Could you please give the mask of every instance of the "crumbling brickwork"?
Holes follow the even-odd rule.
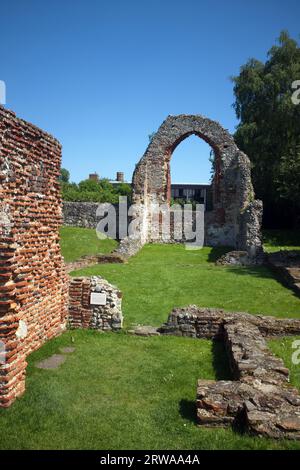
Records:
[[[212,147],[215,157],[215,173],[212,184],[213,194],[213,210],[205,213],[205,244],[209,246],[224,245],[240,250],[246,250],[251,257],[255,258],[262,250],[260,229],[262,209],[261,201],[255,201],[251,180],[250,163],[248,157],[238,149],[232,136],[216,122],[199,115],[178,115],[176,116],[168,116],[152,139],[144,155],[136,167],[133,177],[133,201],[137,206],[142,221],[141,228],[141,239],[143,243],[151,241],[150,237],[152,218],[151,205],[169,203],[170,197],[170,162],[173,151],[183,140],[193,134],[198,136],[204,140]]]
[[[122,304],[122,293],[115,287],[99,276],[90,277],[80,277],[74,278],[70,281],[69,294],[69,323],[71,328],[83,328],[94,329],[104,331],[116,331],[122,328],[123,318],[121,306]],[[93,300],[92,294],[101,294],[103,298]]]
[[[0,365],[0,406],[8,406],[24,391],[25,385],[26,356],[41,346],[44,342],[57,335],[65,328],[67,313],[67,292],[68,284],[59,243],[59,227],[61,223],[61,203],[59,178],[61,159],[61,146],[56,139],[32,125],[18,118],[11,112],[0,106],[0,286],[0,340],[4,346],[4,359]]]

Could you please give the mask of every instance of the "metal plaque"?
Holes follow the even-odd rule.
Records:
[[[105,293],[102,293],[92,292],[90,298],[90,304],[95,305],[106,305],[106,297],[107,297]]]

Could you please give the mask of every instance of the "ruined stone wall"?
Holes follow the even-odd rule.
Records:
[[[70,281],[69,294],[69,323],[71,328],[87,328],[105,331],[115,331],[122,328],[123,318],[121,306],[122,302],[122,293],[115,287],[99,276],[83,277],[74,278]],[[93,300],[91,296],[93,294],[102,294],[103,296],[99,304],[97,299]]]
[[[212,184],[213,196],[213,210],[205,213],[205,244],[211,246],[223,245],[230,246],[236,249],[247,250],[250,256],[255,257],[261,250],[260,222],[261,218],[261,203],[254,200],[254,194],[251,179],[250,163],[248,157],[238,149],[232,136],[216,122],[199,115],[179,115],[177,116],[170,116],[164,121],[151,141],[144,155],[136,167],[133,177],[133,202],[138,206],[142,221],[141,230],[141,239],[144,244],[149,241],[151,232],[153,205],[169,203],[170,169],[171,156],[175,148],[186,138],[193,134],[203,139],[212,147],[215,157],[215,173]]]
[[[222,309],[202,308],[195,305],[191,305],[186,307],[173,309],[169,315],[167,322],[160,328],[160,332],[164,334],[202,338],[217,339],[223,339],[224,333],[223,325],[225,321],[241,321],[247,324],[251,324],[257,327],[262,335],[270,337],[289,335],[296,335],[300,334],[300,319],[292,319],[278,318],[270,316],[258,315],[254,315],[243,312],[227,312]]]
[[[98,221],[99,223],[100,218],[96,216],[96,212],[99,205],[98,203],[90,202],[81,202],[63,201],[63,224],[67,226],[74,226],[88,228],[96,228]]]
[[[11,112],[0,106],[0,266],[0,338],[5,350],[5,359],[0,366],[0,406],[9,406],[13,400],[24,392],[25,382],[26,356],[41,346],[44,342],[57,335],[65,328],[67,312],[67,280],[59,243],[59,227],[62,221],[59,178],[61,159],[61,146],[57,140],[34,126],[18,118]]]
[[[87,228],[95,229],[103,217],[97,215],[97,210],[100,203],[91,202],[63,201],[63,224],[66,226],[71,226]],[[116,239],[120,238],[119,222],[124,223],[123,218],[122,220],[123,215],[119,219],[119,204],[109,204],[114,208],[116,216]],[[132,218],[127,215],[127,226],[131,222]],[[127,212],[127,206],[125,206],[126,214]],[[125,236],[126,234],[121,236]]]
[[[295,335],[300,333],[300,319],[284,319],[238,312],[225,312],[221,309],[202,308],[192,305],[187,307],[174,309],[170,314],[167,323],[158,329],[158,333],[203,338],[209,338],[223,341],[228,357],[232,380],[223,380],[217,381],[199,379],[197,389],[197,421],[200,426],[227,426],[232,425],[241,430],[260,436],[276,438],[300,439],[300,395],[298,390],[289,384],[289,372],[281,359],[273,355],[269,349],[265,337]]]
[[[252,323],[232,317],[231,319],[225,317],[223,327],[224,333],[223,337],[229,360],[230,367],[234,381],[217,381],[199,380],[197,388],[197,419],[200,426],[225,426],[232,425],[239,429],[255,435],[280,439],[286,438],[291,440],[300,439],[300,392],[289,383],[289,372],[281,359],[273,355],[268,346],[258,327]]]

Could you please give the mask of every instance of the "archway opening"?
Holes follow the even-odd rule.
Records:
[[[182,204],[187,203],[197,204],[196,203],[204,204],[206,211],[212,210],[212,189],[211,185],[214,172],[214,152],[211,146],[200,137],[193,134],[188,136],[178,144],[171,155],[170,164],[170,200],[171,204],[178,203]]]

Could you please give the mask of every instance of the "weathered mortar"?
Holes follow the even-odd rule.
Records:
[[[8,406],[24,391],[25,383],[26,356],[41,346],[44,342],[60,333],[66,324],[67,308],[67,280],[59,243],[59,227],[61,223],[61,202],[59,181],[61,158],[61,146],[56,139],[32,125],[18,118],[11,112],[0,106],[0,288],[0,338],[5,348],[5,363],[0,366],[0,406]]]
[[[69,294],[69,323],[72,328],[87,328],[105,331],[111,330],[115,331],[122,328],[123,318],[121,306],[122,302],[122,293],[115,287],[99,276],[94,276],[90,278],[86,277],[80,277],[74,278],[70,281]],[[100,293],[105,295],[106,299],[104,305],[91,304],[91,293]]]
[[[89,228],[96,228],[100,218],[96,216],[96,212],[99,205],[98,203],[90,202],[79,202],[63,201],[63,221],[64,225],[69,226],[73,226]]]
[[[202,308],[192,305],[184,308],[176,308],[170,313],[167,323],[158,329],[159,333],[202,338],[210,338],[223,341],[227,352],[231,371],[234,381],[227,380],[216,381],[199,379],[197,389],[197,418],[199,425],[208,426],[222,426],[235,425],[256,435],[277,438],[300,439],[300,392],[289,384],[289,372],[281,359],[273,355],[266,343],[265,336],[273,336],[294,335],[300,333],[300,319],[280,319],[272,317],[236,312],[225,312],[221,309]]]
[[[224,339],[224,330],[223,328],[224,322],[239,321],[256,326],[262,335],[268,337],[300,334],[300,319],[288,319],[262,315],[254,315],[244,312],[227,312],[222,309],[206,308],[202,308],[195,305],[191,305],[186,307],[173,309],[169,315],[167,322],[159,330],[164,334],[202,338],[219,339]]]
[[[144,155],[136,167],[133,177],[133,202],[137,205],[142,216],[141,237],[142,244],[150,241],[152,219],[151,204],[163,204],[169,202],[170,194],[170,161],[173,151],[181,141],[193,134],[197,135],[211,145],[215,155],[215,173],[213,181],[213,210],[205,214],[205,244],[211,246],[222,245],[231,246],[236,249],[247,250],[250,256],[255,258],[262,251],[260,228],[262,207],[260,202],[252,200],[254,194],[251,180],[250,163],[248,157],[239,150],[230,134],[217,123],[199,115],[180,115],[176,116],[170,116],[164,121],[151,141]]]
[[[97,215],[97,210],[101,203],[93,202],[63,201],[63,224],[66,226],[73,226],[87,228],[96,229],[98,224],[105,216],[101,216]],[[119,217],[120,208],[118,204],[111,204],[115,211],[116,215],[116,239],[120,239],[120,229],[119,231],[120,220],[121,218],[121,223],[124,223],[123,214]],[[132,219],[131,217],[127,215],[127,226]],[[125,204],[125,210],[127,207]]]

